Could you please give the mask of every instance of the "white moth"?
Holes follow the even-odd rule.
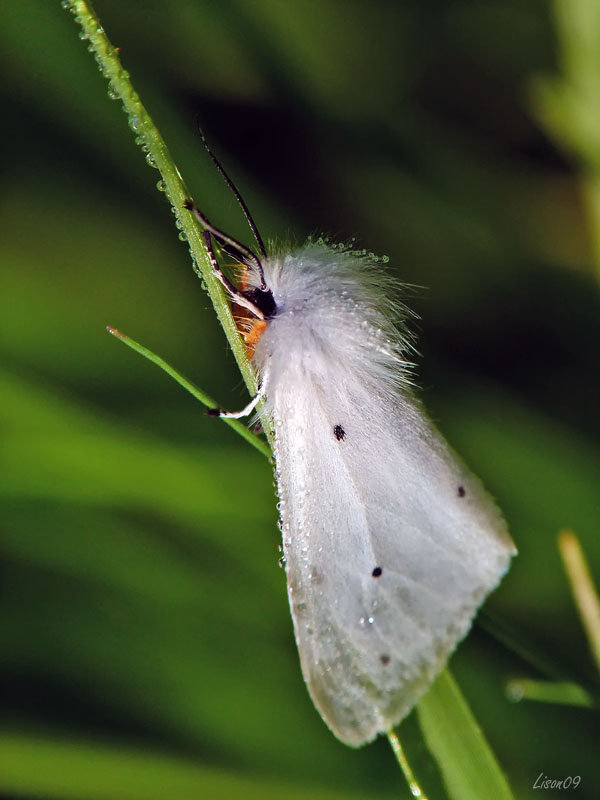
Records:
[[[274,430],[274,451],[289,599],[303,674],[314,703],[333,733],[348,745],[359,746],[400,723],[426,691],[468,629],[480,604],[500,581],[515,550],[500,512],[476,478],[462,465],[424,413],[411,388],[408,340],[401,306],[391,298],[398,289],[371,257],[313,240],[293,252],[267,253],[242,198],[214,159],[240,201],[257,240],[259,256],[212,225],[190,200],[186,205],[202,224],[213,267],[242,314],[241,325],[260,387],[257,397],[236,417],[249,413],[260,398],[265,401],[260,415]],[[234,287],[221,272],[212,248],[212,239],[245,270],[239,287]]]

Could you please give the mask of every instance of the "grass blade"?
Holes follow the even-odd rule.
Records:
[[[333,792],[323,791],[315,793],[312,788],[304,789],[280,782],[234,774],[190,760],[137,749],[111,746],[97,742],[93,743],[53,740],[13,733],[0,735],[0,759],[3,765],[0,775],[0,792],[15,797],[60,798],[64,800],[131,800],[138,797],[147,800],[163,800],[169,798],[188,800],[209,797],[213,800],[229,800],[242,797],[246,800],[277,800],[283,796],[291,800],[342,800],[343,795]]]
[[[500,767],[469,707],[448,669],[445,669],[419,704],[417,710],[419,721],[428,747],[439,765],[449,796],[454,800],[480,800],[487,797],[497,800],[514,800],[514,796]]]
[[[212,398],[183,376],[162,358],[150,350],[116,329],[107,325],[108,332],[164,371],[205,406],[212,409],[218,405]],[[267,444],[238,420],[225,417],[218,417],[232,428],[267,458],[271,458],[271,450]]]
[[[588,639],[589,645],[599,671],[600,671],[600,599],[593,582],[589,567],[579,540],[571,530],[562,530],[559,535],[559,549],[577,608]]]
[[[248,360],[222,287],[216,278],[208,260],[200,228],[190,213],[184,209],[184,204],[191,196],[162,136],[142,103],[130,80],[129,74],[121,65],[118,52],[109,40],[101,24],[85,0],[63,0],[63,7],[71,11],[82,30],[80,37],[89,41],[89,48],[94,55],[103,74],[109,80],[109,96],[120,99],[127,114],[130,126],[136,137],[136,141],[146,154],[146,161],[159,171],[162,179],[161,188],[170,202],[181,237],[187,240],[195,269],[202,278],[251,396],[257,393],[256,380]]]

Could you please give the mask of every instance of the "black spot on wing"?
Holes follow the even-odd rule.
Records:
[[[336,424],[333,429],[334,434],[337,440],[340,441],[345,439],[346,435],[346,433],[344,429],[340,424]]]
[[[377,566],[373,569],[372,574],[372,576],[376,578],[380,577],[382,574],[382,567],[378,566]]]
[[[463,486],[459,486],[457,492],[458,496],[462,498],[463,497],[465,497],[466,493],[466,491],[464,487]]]
[[[379,658],[380,662],[384,665],[385,665],[389,664],[390,660],[390,656],[386,654],[381,654]]]

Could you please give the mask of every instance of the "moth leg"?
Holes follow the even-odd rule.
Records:
[[[184,207],[192,213],[205,230],[209,231],[215,238],[221,247],[236,260],[247,267],[256,269],[264,282],[263,270],[261,262],[254,252],[237,240],[222,231],[212,224],[199,208],[195,204],[191,199],[187,199],[184,203]]]
[[[248,416],[254,409],[264,394],[262,386],[257,393],[248,404],[247,406],[240,411],[236,412],[227,412],[217,408],[207,410],[206,414],[209,416],[237,419]]]
[[[235,303],[248,309],[253,315],[259,319],[264,320],[266,315],[250,300],[232,284],[222,271],[217,259],[212,245],[211,234],[207,229],[202,234],[206,247],[209,260],[215,277],[219,280]]]

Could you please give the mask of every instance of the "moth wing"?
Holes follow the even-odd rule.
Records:
[[[409,712],[446,663],[447,658],[467,632],[477,608],[502,577],[515,550],[499,511],[473,475],[457,460],[436,430],[411,399],[381,395],[340,375],[340,381],[328,381],[327,390],[317,381],[276,393],[271,399],[276,433],[275,453],[289,598],[303,673],[314,703],[333,732],[346,743],[357,747],[394,726]]]

